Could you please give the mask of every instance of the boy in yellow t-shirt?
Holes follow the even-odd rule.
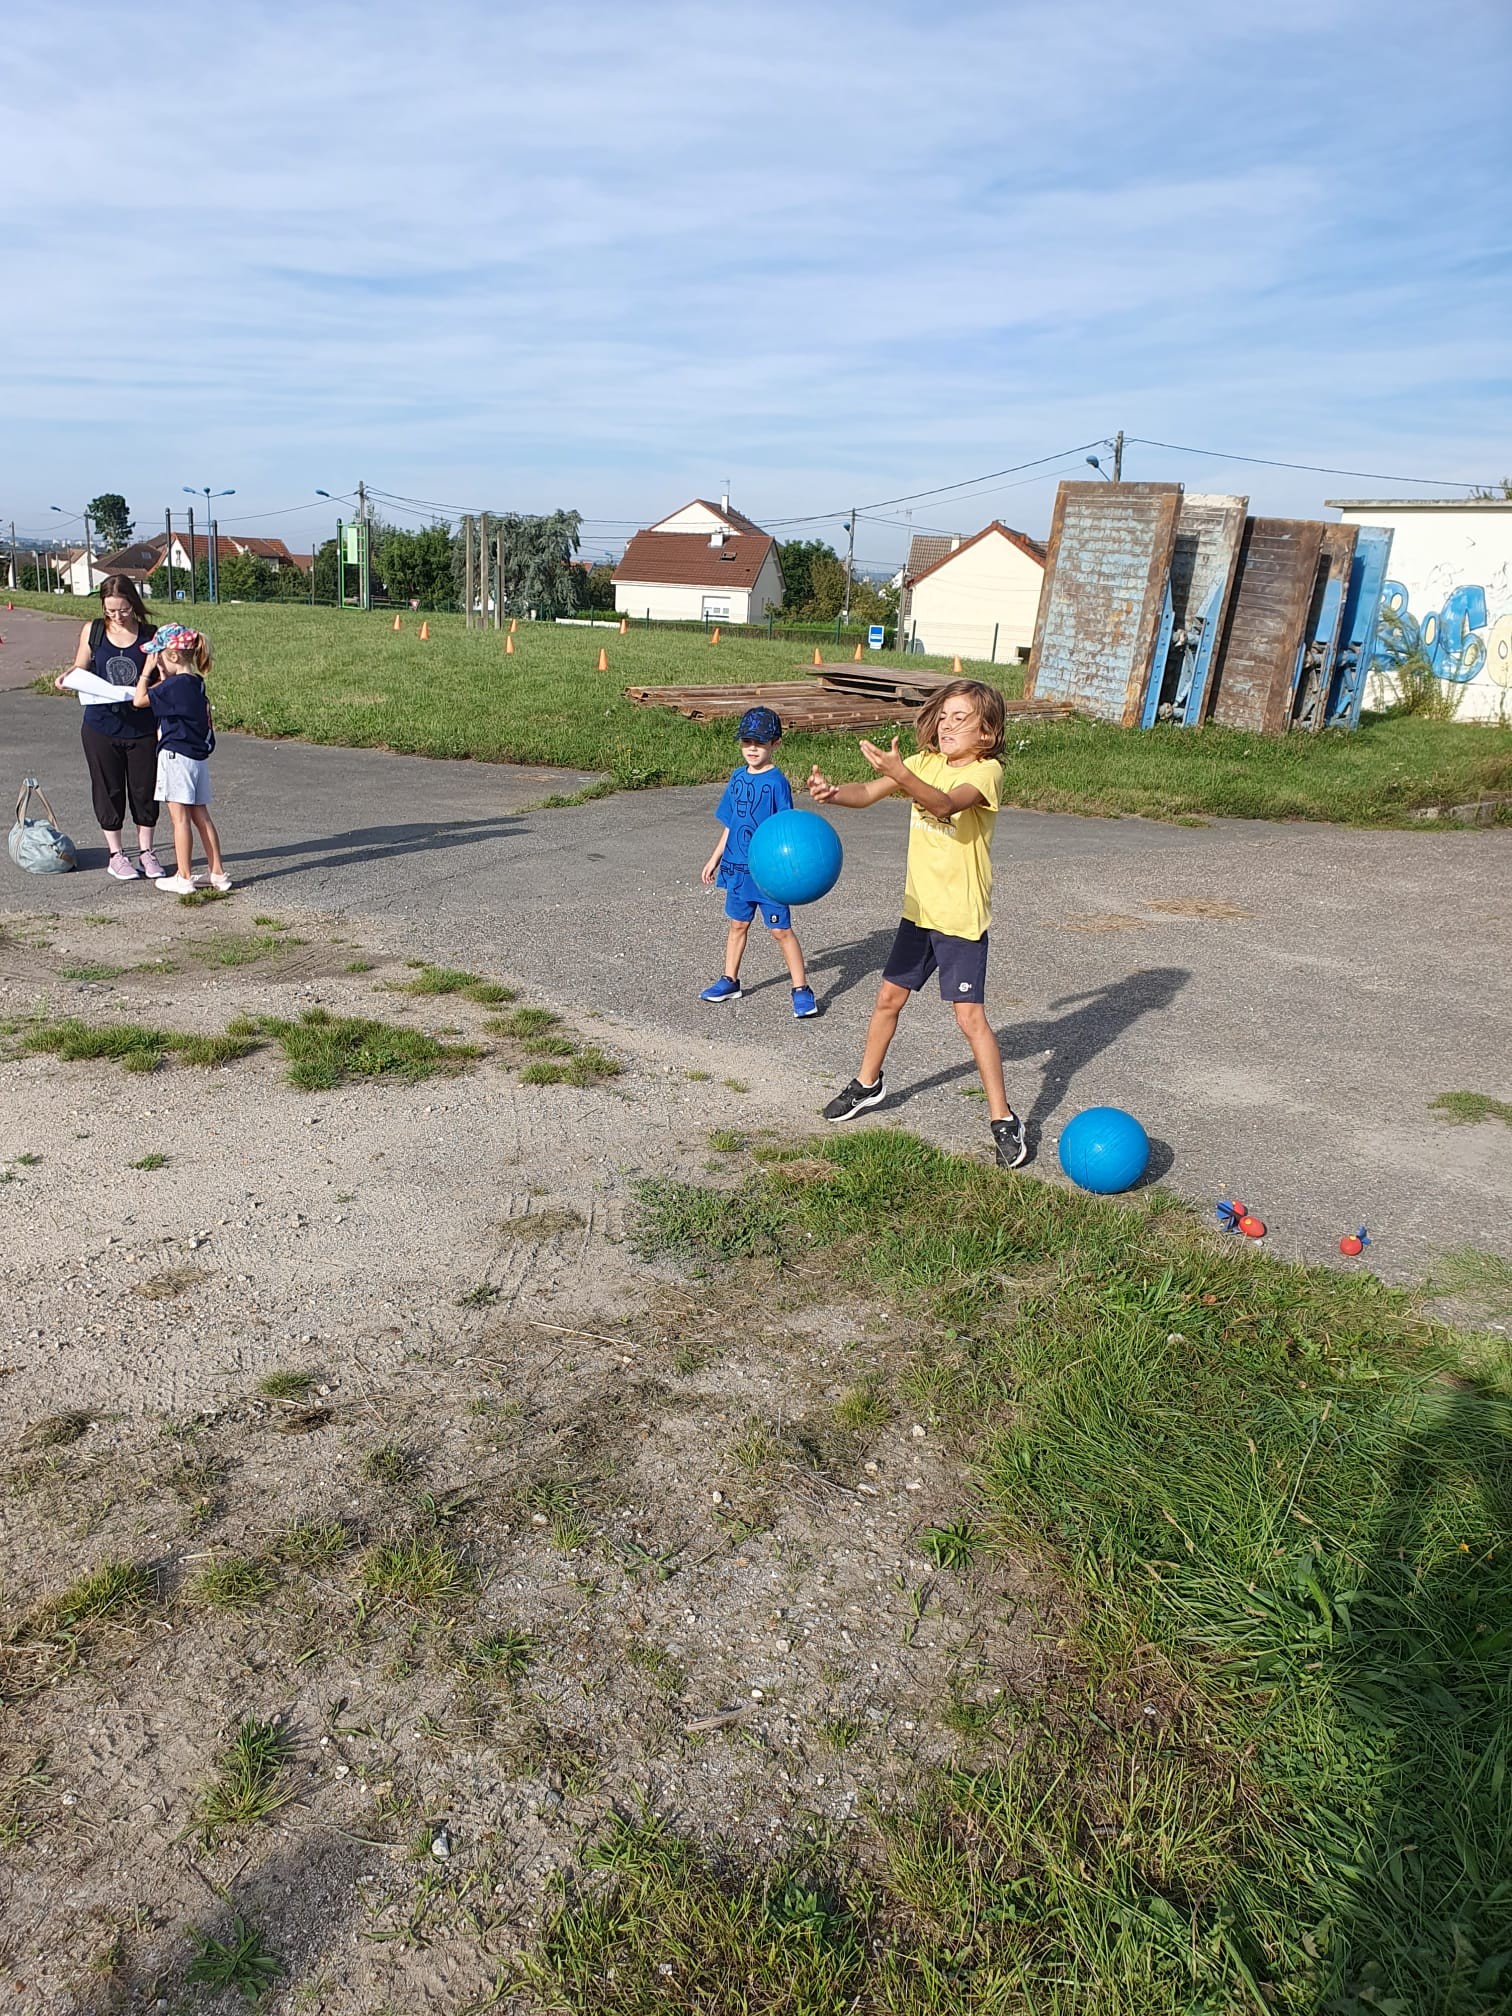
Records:
[[[1001,790],[1004,713],[1001,693],[983,682],[958,679],[934,692],[918,718],[919,755],[903,759],[895,737],[889,752],[865,740],[858,745],[877,777],[866,783],[834,785],[814,767],[807,788],[819,802],[863,808],[899,790],[912,801],[903,918],[884,969],[858,1075],[824,1109],[825,1118],[843,1122],[884,1101],[883,1064],[904,1003],[938,971],[941,997],[950,1002],[975,1059],[986,1094],[997,1163],[1017,1169],[1030,1153],[1022,1123],[1007,1101],[1001,1055],[984,1007],[992,874],[990,848]]]

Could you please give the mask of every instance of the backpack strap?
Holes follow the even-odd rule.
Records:
[[[106,624],[103,617],[97,617],[90,624],[88,635],[88,647],[92,653],[97,649],[105,634]]]

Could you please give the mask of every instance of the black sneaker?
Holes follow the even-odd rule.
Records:
[[[885,1096],[884,1079],[880,1076],[871,1087],[864,1086],[858,1079],[852,1079],[848,1085],[823,1108],[823,1117],[834,1122],[849,1120],[867,1109],[881,1104]]]
[[[1010,1115],[1007,1119],[991,1121],[991,1132],[994,1140],[997,1165],[1006,1169],[1016,1169],[1028,1160],[1029,1150],[1022,1120],[1016,1115]]]

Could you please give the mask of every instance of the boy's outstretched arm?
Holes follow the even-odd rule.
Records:
[[[721,829],[721,836],[714,850],[702,871],[701,880],[706,886],[713,883],[729,837],[728,828]]]

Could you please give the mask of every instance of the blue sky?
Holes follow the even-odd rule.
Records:
[[[1087,475],[1080,446],[1113,433],[1347,469],[1472,481],[1512,472],[1511,13],[1504,0],[1271,0],[1258,10],[1219,0],[681,5],[264,7],[239,2],[168,18],[66,3],[14,12],[0,48],[0,149],[7,199],[0,249],[0,518],[40,533],[101,489],[123,490],[144,529],[192,483],[234,488],[220,522],[308,546],[334,515],[312,492],[376,485],[403,523],[443,506],[581,510],[590,554],[694,495],[721,492],[765,524],[843,541],[835,514],[1077,448],[1050,469],[862,514],[858,556],[896,559],[912,527],[972,531],[993,516],[1042,531],[1060,473]],[[1254,509],[1310,515],[1336,495],[1434,494],[1431,488],[1269,469],[1131,445],[1124,474],[1249,494]]]

